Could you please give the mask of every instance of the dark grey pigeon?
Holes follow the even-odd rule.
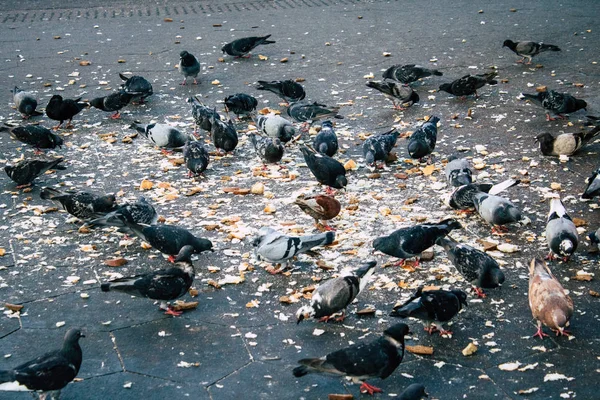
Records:
[[[53,159],[24,159],[13,165],[7,164],[4,169],[9,178],[18,184],[18,188],[24,186],[31,184],[35,179],[51,169],[59,169],[63,170],[67,168],[59,164],[65,159],[61,158],[57,158]]]
[[[489,73],[473,75],[468,74],[450,83],[442,84],[439,88],[440,91],[444,91],[458,97],[463,97],[471,95],[478,97],[477,90],[488,84],[493,85],[497,84],[497,81],[493,79],[497,76],[497,72],[491,72]]]
[[[187,102],[191,104],[192,108],[192,116],[195,122],[194,134],[198,133],[197,132],[197,128],[199,127],[204,130],[210,132],[212,128],[211,119],[213,117],[219,120],[221,119],[219,115],[214,108],[210,108],[205,105],[196,97],[191,97],[187,99]]]
[[[584,199],[591,199],[596,196],[600,195],[600,168],[597,168],[588,179],[586,187],[581,197]]]
[[[466,210],[475,207],[473,201],[475,194],[482,193],[497,194],[507,189],[520,183],[520,180],[509,179],[494,185],[490,183],[473,183],[458,187],[443,200],[450,207],[456,210]]]
[[[426,331],[431,334],[437,329],[440,335],[452,334],[452,332],[443,329],[442,323],[449,321],[459,313],[463,305],[467,306],[466,300],[468,295],[462,290],[454,289],[449,291],[443,290],[439,290],[423,291],[423,286],[420,286],[415,293],[407,301],[390,313],[391,316],[406,318],[410,317],[418,319],[424,322]]]
[[[406,65],[394,65],[388,68],[383,74],[383,78],[395,80],[400,82],[406,84],[413,82],[425,77],[432,76],[430,75],[442,76],[443,74],[437,70],[433,69],[429,69],[413,64]]]
[[[508,39],[503,42],[503,47],[508,47],[512,51],[518,55],[523,57],[523,59],[516,62],[519,63],[524,63],[526,58],[528,60],[527,65],[531,64],[532,58],[540,53],[550,51],[558,52],[562,50],[557,46],[548,44],[540,43],[529,41],[523,41],[515,42]]]
[[[556,114],[556,117],[560,119],[564,119],[568,118],[562,114],[569,114],[578,111],[578,110],[587,108],[587,104],[584,100],[578,99],[567,93],[560,93],[553,90],[531,94],[522,93],[522,94],[525,99],[529,100],[538,105],[542,106],[546,111],[546,121],[554,121],[556,118],[550,116],[550,113]]]
[[[521,211],[510,201],[502,197],[480,192],[473,195],[473,201],[475,208],[481,217],[492,226],[492,231],[495,232],[508,230],[508,228],[503,225],[518,222],[522,219]]]
[[[5,126],[1,126],[0,131],[5,131],[10,133],[11,137],[24,143],[33,146],[36,150],[43,149],[53,149],[57,147],[61,148],[63,144],[63,138],[57,135],[50,130],[40,125],[34,125],[34,124],[22,126],[13,126],[5,123]]]
[[[390,81],[378,82],[374,81],[370,81],[365,85],[382,93],[391,99],[394,109],[403,111],[419,101],[420,99],[418,95],[410,86]],[[398,99],[399,104],[395,103]]]
[[[550,200],[550,210],[548,216],[546,228],[546,238],[550,251],[546,259],[552,260],[557,256],[563,259],[566,263],[577,249],[578,243],[578,235],[576,226],[567,213],[562,202],[559,198],[554,198]]]
[[[421,159],[431,154],[435,148],[437,137],[437,124],[440,120],[437,116],[432,116],[413,133],[410,138],[407,146],[410,157],[414,159]]]
[[[184,161],[189,171],[189,176],[202,174],[206,170],[210,160],[208,152],[202,143],[198,141],[188,141],[184,147],[183,150]]]
[[[368,165],[376,165],[378,161],[385,163],[387,160],[391,151],[395,145],[399,134],[394,127],[390,131],[376,135],[371,136],[364,141],[363,146],[363,155],[365,159],[365,163]]]
[[[113,93],[107,96],[95,98],[90,101],[90,105],[103,111],[112,112],[116,112],[109,118],[116,119],[120,118],[120,110],[129,104],[129,103],[133,97],[133,95],[120,90],[119,92]]]
[[[429,397],[425,391],[425,387],[421,384],[415,383],[410,385],[402,392],[398,398],[398,400],[421,400],[425,397]]]
[[[224,152],[222,153],[232,152],[237,147],[238,139],[237,131],[231,119],[226,122],[221,121],[220,117],[217,118],[218,114],[216,112],[210,117],[211,129],[211,139],[215,147],[219,153]]]
[[[472,171],[469,162],[465,159],[460,158],[454,155],[448,157],[448,162],[445,168],[445,173],[447,180],[450,185],[454,187],[458,187],[472,183]]]
[[[264,164],[274,164],[278,163],[282,159],[284,152],[284,146],[278,138],[264,137],[257,134],[252,133],[248,136],[250,136],[252,144],[256,152],[259,156]]]
[[[448,257],[452,263],[466,280],[474,286],[474,290],[478,297],[486,297],[482,289],[489,289],[498,287],[504,282],[505,277],[498,264],[491,256],[471,246],[457,242],[446,236],[437,239],[436,243],[444,248]]]
[[[329,108],[328,106],[316,102],[312,103],[301,102],[290,105],[286,110],[287,115],[297,122],[303,122],[312,123],[312,122],[320,119],[331,118],[343,119],[343,116],[338,115],[339,107],[333,107]]]
[[[323,357],[302,359],[297,362],[301,365],[293,369],[294,377],[301,377],[310,373],[321,373],[329,375],[346,376],[350,377],[354,383],[361,383],[360,392],[372,395],[377,392],[382,392],[382,390],[365,382],[366,379],[378,378],[384,379],[391,375],[403,360],[404,352],[404,338],[409,332],[408,326],[403,323],[398,323],[385,330],[382,336],[369,343],[360,343],[332,352]]]
[[[238,93],[233,95],[227,96],[224,101],[225,106],[225,110],[227,113],[232,112],[238,117],[243,116],[247,116],[251,114],[256,110],[258,103],[257,99],[250,95],[243,93]]]
[[[135,121],[130,126],[130,128],[142,133],[146,138],[157,146],[163,149],[181,149],[190,138],[188,135],[180,131],[176,128],[170,125],[153,123],[145,125],[139,123],[139,121]]]
[[[99,196],[88,192],[80,191],[63,191],[49,187],[43,187],[40,193],[41,199],[52,201],[70,214],[82,220],[87,220],[95,217],[99,214],[104,214],[117,209],[116,199],[113,194]]]
[[[161,269],[150,273],[121,278],[101,284],[101,288],[102,292],[115,291],[123,292],[133,296],[138,296],[160,301],[159,309],[164,310],[166,315],[178,316],[183,313],[180,311],[175,311],[168,301],[175,300],[185,295],[191,287],[195,277],[195,272],[191,257],[195,251],[193,246],[185,245],[179,252],[173,261],[175,265],[167,269]]]
[[[588,238],[589,238],[591,243],[594,244],[600,251],[600,228],[595,231],[588,234]]]
[[[332,318],[332,315],[341,311],[343,315],[334,320],[342,322],[345,318],[345,313],[346,309],[363,289],[365,288],[373,272],[376,265],[376,261],[370,261],[365,263],[359,268],[354,271],[346,271],[339,276],[328,280],[318,286],[318,287],[312,294],[310,305],[301,307],[296,314],[298,324],[305,319],[311,318],[320,319],[320,322],[325,322]]]
[[[272,36],[270,34],[262,37],[248,37],[237,39],[225,45],[221,48],[222,52],[232,56],[239,57],[243,57],[259,45],[272,44],[277,42],[268,39]]]
[[[72,118],[90,105],[84,102],[80,102],[81,98],[71,99],[64,99],[59,95],[53,95],[46,106],[46,115],[51,119],[59,121],[59,124],[52,129],[58,130],[64,121],[68,121],[66,128],[72,128]]]
[[[25,91],[15,86],[12,91],[13,95],[13,100],[15,104],[16,109],[21,113],[23,119],[28,119],[29,117],[42,115],[44,114],[36,110],[38,104],[36,97],[30,92]]]
[[[120,86],[125,93],[133,95],[132,102],[133,103],[137,102],[142,105],[145,101],[145,99],[153,94],[153,89],[151,83],[143,77],[141,76],[134,75],[129,78],[119,72],[119,77],[125,82]]]
[[[307,146],[301,146],[300,148],[308,167],[317,180],[322,184],[337,189],[343,189],[347,184],[346,171],[343,165],[338,161],[328,156],[312,151]]]
[[[336,134],[333,128],[331,121],[327,120],[321,123],[321,129],[314,139],[313,144],[313,148],[318,152],[322,154],[332,157],[337,153],[338,149],[338,139]]]
[[[373,248],[386,254],[395,257],[400,258],[398,265],[409,258],[416,257],[416,262],[415,266],[419,264],[419,255],[427,249],[433,246],[438,238],[445,236],[454,229],[462,229],[462,225],[454,219],[445,219],[436,224],[434,223],[422,224],[398,229],[388,235],[376,238],[373,242]]]
[[[159,217],[153,205],[147,201],[145,197],[140,196],[135,203],[126,203],[121,205],[115,210],[108,213],[97,213],[92,220],[86,223],[85,226],[90,228],[111,226],[118,227],[120,232],[133,234],[133,233],[127,226],[124,221],[140,224],[153,225],[157,223]]]
[[[62,389],[75,379],[81,366],[82,360],[82,351],[78,340],[84,336],[79,329],[70,328],[65,335],[62,348],[52,351],[9,370],[0,370],[0,391],[37,391],[40,399],[45,399],[49,396],[53,399],[58,399]]]
[[[550,133],[544,133],[536,136],[536,140],[539,144],[542,154],[549,156],[573,155],[577,151],[591,142],[600,134],[600,125],[587,132],[565,133],[554,136]]]
[[[275,94],[281,98],[288,103],[294,103],[304,99],[306,95],[304,88],[298,83],[292,80],[278,81],[274,81],[268,82],[259,80],[258,83],[257,90],[264,90],[269,91]]]
[[[255,122],[258,129],[268,136],[274,138],[279,138],[284,143],[288,143],[296,134],[296,129],[290,121],[277,115],[257,115]]]
[[[187,77],[192,77],[194,80],[193,84],[198,84],[197,77],[200,71],[200,64],[195,56],[186,51],[182,51],[180,54],[180,60],[178,66],[179,72],[185,77],[181,85],[187,85]]]

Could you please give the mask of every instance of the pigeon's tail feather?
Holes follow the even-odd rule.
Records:
[[[376,266],[377,262],[375,261],[369,261],[360,267],[355,271],[355,275],[362,279],[366,276],[366,274],[370,271]]]
[[[394,310],[390,313],[390,316],[393,316],[403,318],[407,318],[416,313],[414,312],[420,311],[421,305],[417,302],[411,302],[399,308]]]
[[[129,221],[125,216],[118,214],[115,216],[122,221],[124,225],[128,227],[137,236],[141,239],[147,241],[143,232],[144,227],[141,225],[137,223]]]
[[[529,100],[535,103],[540,104],[542,100],[541,99],[538,94],[532,94],[522,93],[523,98],[527,100]]]
[[[495,195],[507,189],[520,183],[520,180],[510,179],[508,179],[504,181],[492,186],[488,193],[491,195]]]
[[[558,46],[554,45],[546,44],[541,44],[540,51],[540,52],[549,51],[561,51],[561,50]]]
[[[0,370],[0,383],[11,382],[15,381],[16,379],[16,377],[14,371],[10,370]]]
[[[598,125],[588,132],[585,132],[583,138],[584,142],[587,143],[589,142],[600,134],[600,125]]]
[[[436,116],[432,116],[432,118],[431,116],[427,122],[429,123],[436,124],[440,121],[440,118]]]
[[[436,76],[443,76],[443,73],[437,70],[431,70],[432,74]]]
[[[136,280],[126,279],[128,280],[108,282],[101,284],[101,291],[106,292],[113,290],[130,294],[135,295],[139,293],[138,289],[135,287],[134,282]]]
[[[309,250],[316,246],[323,245],[323,246],[331,244],[335,239],[335,232],[327,232],[323,234],[310,235],[302,237],[302,249]]]
[[[302,365],[293,369],[293,375],[296,377],[301,377],[307,375],[309,372],[309,370],[307,366]]]
[[[44,200],[52,200],[53,198],[57,196],[61,196],[63,193],[56,189],[48,187],[43,187],[40,193],[40,198]]]

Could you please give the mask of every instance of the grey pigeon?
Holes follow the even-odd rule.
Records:
[[[278,81],[270,81],[272,82],[258,80],[257,90],[264,90],[269,91],[275,94],[281,98],[288,103],[294,103],[304,99],[306,95],[303,87],[298,83],[292,80]]]
[[[211,141],[220,154],[222,150],[224,153],[231,152],[237,147],[238,141],[237,131],[231,119],[226,122],[221,121],[220,117],[217,118],[218,114],[216,112],[210,117],[211,129]]]
[[[67,168],[59,164],[65,159],[61,158],[53,158],[49,159],[24,159],[13,165],[7,164],[4,169],[9,178],[18,184],[18,188],[31,184],[35,179],[51,169],[65,169]]]
[[[450,334],[453,332],[443,329],[442,323],[449,321],[459,313],[463,305],[466,306],[467,295],[463,290],[454,289],[449,291],[445,290],[439,290],[423,291],[423,286],[420,286],[414,294],[404,303],[393,310],[390,314],[392,316],[404,318],[412,317],[420,320],[425,323],[425,331],[431,334],[437,329],[440,335]]]
[[[492,232],[506,231],[509,229],[503,225],[518,222],[522,219],[521,211],[510,201],[502,197],[480,192],[473,195],[473,202],[476,210],[483,219],[492,226]]]
[[[341,311],[343,315],[335,320],[342,321],[345,319],[345,310],[366,286],[373,272],[376,265],[376,261],[370,261],[365,263],[359,268],[354,271],[346,271],[339,276],[328,280],[319,286],[312,294],[310,305],[301,307],[296,313],[297,323],[309,318],[319,318],[321,322],[326,322],[335,314]]]
[[[421,384],[415,383],[410,385],[399,395],[398,400],[421,400],[425,397],[429,397],[425,390],[425,387]]]
[[[465,279],[474,286],[473,288],[478,297],[486,297],[482,289],[493,288],[501,286],[505,279],[504,273],[500,269],[499,264],[488,254],[468,245],[456,242],[451,238],[447,236],[438,238],[436,243],[444,248],[449,259]]]
[[[409,155],[414,159],[421,159],[432,153],[435,148],[437,137],[437,124],[439,121],[439,117],[433,116],[414,131],[410,138],[407,146]]]
[[[182,51],[180,54],[180,60],[178,66],[179,72],[185,77],[181,85],[187,85],[187,77],[192,77],[194,80],[193,84],[197,84],[197,77],[200,71],[200,64],[195,56],[186,51]]]
[[[22,126],[13,126],[5,123],[5,126],[0,126],[0,131],[4,131],[9,132],[12,137],[19,141],[33,146],[36,150],[43,149],[53,149],[57,147],[61,148],[63,144],[63,138],[57,135],[50,130],[40,125],[33,124]]]
[[[259,156],[264,164],[274,164],[278,163],[282,159],[284,152],[284,146],[278,138],[264,137],[257,134],[252,133],[248,136],[250,136],[252,144],[256,152]]]
[[[339,145],[337,136],[333,128],[331,121],[327,120],[321,123],[321,129],[316,136],[313,142],[313,148],[318,152],[327,156],[332,157],[337,153]]]
[[[274,138],[278,138],[284,143],[288,143],[293,138],[296,133],[296,129],[290,121],[277,115],[258,115],[255,121],[258,129],[268,136]]]
[[[334,117],[332,118],[342,119],[343,117],[338,114],[339,107],[330,107],[316,102],[312,103],[300,102],[299,103],[295,103],[289,106],[286,110],[287,115],[291,117],[294,121],[299,122],[311,123],[317,120]]]
[[[44,114],[36,110],[38,104],[36,97],[30,92],[25,91],[15,86],[12,91],[13,95],[13,100],[15,104],[16,109],[21,113],[23,119],[28,119],[29,117],[42,115]]]
[[[596,138],[600,133],[600,125],[587,132],[565,133],[554,136],[549,133],[544,133],[536,136],[536,140],[539,144],[542,154],[549,156],[558,156],[565,155],[569,156],[573,154]]]
[[[597,168],[588,179],[586,187],[581,197],[584,199],[591,199],[596,196],[600,195],[600,168]]]
[[[467,210],[476,206],[473,204],[474,195],[481,192],[482,193],[497,194],[507,189],[520,183],[520,180],[509,179],[497,184],[485,183],[472,183],[458,187],[444,199],[445,204],[456,210]]]
[[[83,357],[82,350],[79,344],[79,339],[84,336],[79,328],[71,328],[65,333],[63,344],[61,349],[54,350],[9,370],[0,370],[0,391],[34,391],[39,393],[39,399],[45,399],[49,396],[53,399],[58,399],[62,389],[75,379],[80,369]]]
[[[555,255],[562,258],[566,262],[573,255],[577,248],[578,244],[578,235],[576,227],[574,223],[569,216],[566,211],[563,204],[559,198],[554,198],[550,200],[550,210],[548,216],[546,228],[546,238],[550,251],[546,259],[554,259]]]
[[[138,102],[139,104],[143,104],[145,101],[145,99],[153,94],[153,89],[151,84],[148,80],[141,76],[134,75],[129,78],[119,72],[119,76],[124,82],[121,87],[123,91],[128,94],[133,95],[133,98],[131,99],[132,103]]]
[[[531,64],[532,58],[540,53],[550,51],[556,52],[561,50],[558,46],[530,41],[521,41],[515,42],[508,39],[503,42],[503,47],[508,47],[512,51],[518,55],[523,57],[523,59],[517,61],[517,63],[524,63],[525,59],[528,59],[527,65]]]
[[[117,206],[115,196],[111,194],[107,195],[99,196],[92,193],[81,191],[63,191],[49,187],[43,187],[40,193],[40,197],[44,200],[50,200],[72,215],[82,220],[87,220],[92,218],[99,214],[104,214],[114,210]]]
[[[374,81],[370,81],[365,85],[382,93],[391,99],[393,103],[393,108],[399,110],[403,111],[419,101],[420,99],[418,95],[410,86],[390,81],[378,82]],[[399,104],[395,103],[398,99]]]
[[[210,160],[208,152],[202,143],[198,141],[189,141],[184,145],[183,151],[184,161],[189,171],[189,176],[202,174],[206,170]]]
[[[430,75],[442,76],[443,74],[437,70],[433,69],[429,69],[413,64],[409,64],[405,65],[394,65],[390,67],[383,73],[382,77],[385,79],[391,79],[400,82],[404,84],[408,84],[418,80],[425,77],[432,76]]]
[[[360,343],[332,352],[323,357],[302,359],[297,362],[301,365],[293,369],[294,377],[301,377],[311,373],[321,373],[329,375],[346,376],[350,377],[354,383],[361,383],[360,392],[373,394],[382,390],[365,382],[366,379],[377,378],[384,379],[391,375],[403,360],[404,352],[404,338],[409,332],[408,326],[403,323],[398,323],[385,330],[382,336],[369,343]]]
[[[153,225],[157,223],[159,215],[153,205],[147,201],[145,197],[141,196],[133,203],[126,203],[121,205],[115,210],[108,213],[102,212],[95,215],[93,219],[84,225],[90,228],[111,226],[118,227],[120,232],[127,233],[134,233],[127,226],[124,221],[140,224]]]
[[[120,110],[129,104],[130,101],[133,97],[133,95],[123,91],[119,91],[111,94],[107,96],[95,98],[90,101],[90,105],[103,111],[112,112],[116,112],[109,118],[116,119],[120,118]]]
[[[417,225],[398,229],[388,235],[376,238],[373,242],[373,248],[386,254],[401,259],[397,264],[403,263],[408,258],[416,257],[415,267],[419,264],[419,255],[427,249],[433,246],[438,238],[445,236],[454,229],[462,229],[462,225],[454,219],[446,219],[436,223],[430,223]]]
[[[489,73],[473,75],[468,74],[450,83],[446,83],[439,86],[439,91],[444,91],[458,97],[463,97],[471,95],[478,97],[477,90],[488,84],[493,85],[497,84],[495,78],[497,74],[496,72],[491,72]]]
[[[378,161],[385,163],[387,160],[391,151],[395,145],[399,135],[395,127],[384,133],[371,136],[365,140],[362,147],[363,155],[365,159],[365,163],[368,165],[375,165]]]
[[[183,313],[180,311],[175,311],[172,305],[166,303],[171,300],[175,300],[185,295],[191,287],[195,277],[195,270],[190,256],[194,253],[194,247],[190,245],[183,246],[173,261],[175,265],[167,269],[161,269],[150,273],[121,278],[101,284],[101,289],[103,292],[114,291],[124,292],[130,295],[144,297],[160,301],[159,309],[164,310],[166,315],[178,316]]]
[[[446,178],[449,184],[454,187],[458,187],[472,183],[472,171],[469,162],[465,159],[453,155],[448,158],[448,163],[446,164],[445,171]]]
[[[292,262],[292,258],[302,253],[307,252],[317,246],[325,246],[331,244],[335,239],[335,232],[328,232],[319,234],[302,236],[298,237],[285,235],[272,228],[266,227],[262,227],[259,231],[252,244],[255,249],[255,254],[259,260],[263,260],[275,264],[286,263],[289,267]],[[278,270],[269,272],[277,273],[283,270],[287,266],[285,265]]]
[[[59,121],[59,124],[52,129],[58,130],[64,121],[68,121],[66,128],[72,128],[72,118],[90,105],[84,102],[80,102],[81,98],[71,99],[64,99],[59,95],[53,95],[46,106],[46,115],[51,119]]]
[[[569,114],[582,109],[586,110],[587,104],[584,100],[578,99],[567,93],[560,93],[552,90],[535,93],[537,94],[530,94],[522,93],[523,97],[542,107],[546,110],[546,121],[554,121],[556,118],[550,116],[550,113],[556,114],[557,118],[562,119],[568,118],[562,114]]]
[[[600,228],[595,231],[588,234],[588,238],[589,238],[591,243],[594,245],[600,250]]]
[[[232,112],[238,117],[251,115],[256,110],[258,103],[257,99],[250,95],[243,93],[238,93],[233,95],[227,96],[224,101],[225,106],[225,110],[227,113]]]
[[[260,45],[272,44],[277,42],[268,39],[272,36],[270,34],[262,37],[248,37],[237,39],[223,46],[221,49],[222,52],[232,56],[238,57],[243,57],[255,48]]]
[[[312,151],[307,146],[301,146],[300,149],[304,157],[306,163],[309,169],[315,177],[321,184],[337,189],[344,189],[347,185],[346,170],[340,162],[328,156]],[[330,188],[326,189],[331,192]]]
[[[135,121],[130,126],[130,128],[142,133],[144,136],[158,147],[162,149],[181,149],[190,138],[188,135],[180,131],[176,128],[170,125],[166,124],[151,123],[146,125],[139,123],[139,121]]]
[[[210,132],[212,127],[211,118],[213,117],[219,120],[221,119],[219,115],[214,108],[208,107],[201,102],[198,98],[194,96],[187,99],[187,102],[191,104],[192,108],[192,116],[195,122],[194,134],[198,133],[197,132],[197,128],[199,127],[204,130]]]

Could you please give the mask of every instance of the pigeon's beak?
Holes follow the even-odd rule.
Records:
[[[424,392],[424,396],[428,398],[429,398],[429,394],[426,392]]]

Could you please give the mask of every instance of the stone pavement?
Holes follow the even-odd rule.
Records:
[[[301,0],[139,2],[119,0],[97,1],[4,1],[0,15],[0,83],[5,95],[0,114],[3,121],[19,121],[8,92],[14,85],[36,92],[42,108],[52,94],[89,99],[116,89],[120,82],[118,72],[131,71],[152,81],[155,93],[146,106],[129,106],[119,122],[92,108],[75,117],[75,130],[61,130],[67,146],[53,153],[65,156],[68,169],[39,178],[31,192],[19,191],[5,175],[0,176],[0,249],[0,301],[25,306],[18,315],[5,309],[0,324],[0,369],[9,368],[58,346],[67,327],[82,326],[84,361],[77,381],[64,388],[62,399],[235,399],[326,399],[330,393],[350,393],[359,399],[358,387],[342,379],[315,375],[295,379],[290,372],[299,358],[319,356],[361,340],[371,340],[396,320],[387,316],[393,305],[420,284],[469,288],[437,246],[434,259],[413,272],[395,267],[378,269],[370,286],[350,308],[345,323],[295,322],[294,313],[307,299],[288,305],[280,297],[299,297],[296,292],[371,257],[385,265],[391,259],[371,252],[371,239],[418,220],[436,221],[454,214],[438,201],[445,191],[442,161],[460,148],[482,166],[480,178],[496,181],[517,176],[525,181],[507,193],[533,222],[500,238],[475,215],[460,219],[466,229],[451,236],[474,245],[480,239],[515,243],[521,251],[511,254],[493,252],[506,272],[507,282],[482,301],[470,298],[469,307],[452,322],[452,339],[426,335],[417,321],[409,321],[412,332],[406,344],[433,346],[431,357],[407,353],[404,362],[388,379],[369,382],[385,389],[380,398],[393,396],[415,381],[423,383],[433,399],[599,398],[596,381],[600,368],[598,299],[589,291],[599,291],[595,275],[599,261],[582,234],[600,226],[597,201],[580,202],[585,180],[598,165],[598,144],[591,145],[565,163],[541,156],[533,139],[539,132],[574,132],[583,125],[585,112],[575,113],[566,121],[545,122],[542,109],[516,99],[519,93],[542,85],[568,92],[588,101],[590,114],[600,115],[597,18],[600,4],[594,0],[529,2]],[[189,179],[177,156],[165,156],[141,138],[123,144],[130,121],[167,121],[191,132],[190,110],[184,99],[195,94],[220,110],[223,97],[241,91],[259,97],[260,107],[280,108],[274,96],[254,90],[255,81],[302,78],[310,100],[343,105],[337,127],[342,147],[341,161],[354,159],[360,168],[349,173],[349,190],[340,196],[345,211],[332,223],[337,229],[336,245],[321,251],[319,260],[303,255],[290,275],[270,276],[252,256],[251,237],[264,224],[289,232],[314,232],[313,222],[290,203],[299,192],[318,191],[295,146],[291,146],[284,162],[293,175],[272,168],[264,175],[244,133],[234,156],[214,157],[204,179]],[[168,265],[160,254],[107,229],[83,234],[65,212],[44,212],[52,205],[39,199],[39,189],[47,184],[117,194],[121,203],[143,195],[151,200],[168,223],[177,223],[214,242],[218,251],[197,256],[195,286],[199,305],[179,318],[164,316],[150,300],[99,291],[99,283],[113,276],[140,273]],[[551,182],[558,182],[569,214],[583,220],[580,249],[570,263],[552,262],[551,267],[575,300],[570,338],[531,339],[536,327],[527,304],[527,264],[548,250],[543,236]],[[402,132],[413,130],[418,118],[433,114],[442,117],[433,173],[406,161],[406,141],[400,138],[396,150],[400,158],[375,176],[362,163],[362,138],[397,124]],[[366,75],[376,76],[392,64],[414,62],[438,68],[445,74],[416,85],[422,102],[402,114],[391,109],[389,100],[365,87]],[[472,72],[478,73],[497,67],[501,84],[480,90],[481,98],[462,101],[434,91],[440,84]],[[539,40],[561,46],[562,53],[544,54],[535,59],[540,68],[515,64],[517,56],[500,46],[506,38]],[[219,61],[221,46],[234,38],[271,33],[278,43],[257,49],[251,59]],[[200,86],[179,87],[178,54],[184,48],[199,57],[203,68]],[[31,149],[5,136],[0,137],[3,162],[33,153]],[[260,181],[266,186],[265,196],[238,196],[222,191],[226,187],[248,188]],[[119,256],[129,261],[124,267],[108,267],[104,261]],[[473,341],[480,348],[474,356],[464,357],[460,351]],[[27,399],[27,393],[2,393],[1,399]],[[138,187],[144,178],[156,185],[142,194]],[[358,316],[356,311],[370,306],[376,315]],[[499,365],[517,362],[520,369],[505,371]],[[590,281],[573,279],[579,271],[589,273]],[[262,211],[269,204],[278,211],[271,214]],[[47,127],[52,123],[44,116],[37,119]],[[226,283],[244,276],[241,284]],[[247,123],[237,125],[245,133]]]

